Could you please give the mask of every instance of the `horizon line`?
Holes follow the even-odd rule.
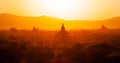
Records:
[[[11,15],[21,17],[28,17],[32,18],[45,17],[53,18],[61,20],[72,21],[103,21],[115,18],[120,17],[120,16],[113,17],[105,19],[91,19],[93,20],[89,19],[66,19],[58,17],[57,17],[46,15],[33,16],[25,15],[20,15],[9,13],[0,13],[0,15]]]

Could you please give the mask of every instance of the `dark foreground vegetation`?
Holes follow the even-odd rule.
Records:
[[[108,29],[104,30],[100,29],[96,30],[86,30],[68,31],[40,31],[36,29],[31,30],[17,30],[13,28],[8,31],[3,31],[5,30],[0,31],[0,63],[120,63],[120,29]]]

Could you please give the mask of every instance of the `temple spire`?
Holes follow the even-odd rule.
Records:
[[[108,28],[104,27],[106,26],[102,24],[101,29],[104,30]]]
[[[65,27],[63,23],[61,27],[61,32],[65,32]]]

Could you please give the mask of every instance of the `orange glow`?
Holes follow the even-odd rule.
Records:
[[[9,13],[17,15],[28,16],[39,16],[44,15],[57,17],[70,20],[72,19],[77,20],[75,19],[84,20],[101,20],[108,19],[112,17],[115,17],[120,16],[120,11],[119,13],[120,9],[120,0],[0,0],[0,13]]]
[[[76,11],[76,6],[74,6],[78,3],[73,0],[45,0],[43,4],[43,9],[45,14],[48,15],[62,18],[66,19],[70,19],[72,17],[68,14],[70,14]]]
[[[39,16],[41,14],[39,13],[46,15],[56,17],[70,20],[71,19],[78,18],[76,17],[81,17],[81,19],[89,18],[85,15],[92,13],[90,12],[93,12],[91,10],[92,6],[92,2],[88,0],[89,1],[85,0],[41,0],[43,1],[39,0],[34,0],[36,1],[27,1],[27,4],[26,2],[25,6],[28,5],[28,7],[25,7],[28,9],[33,10],[28,12],[35,16]]]
[[[34,27],[41,28],[39,29],[52,30],[58,30],[62,23],[66,23],[65,24],[66,29],[89,29],[100,28],[101,25],[104,24],[109,27],[112,28],[116,28],[120,27],[120,25],[118,21],[117,22],[113,20],[110,21],[109,19],[108,21],[106,20],[111,18],[118,17],[120,16],[120,0],[85,0],[0,0],[0,13],[9,13],[7,14],[18,15],[16,16],[7,15],[5,16],[4,17],[0,15],[0,19],[3,19],[1,20],[0,21],[0,29],[15,27],[21,29],[25,28],[26,29],[30,29]],[[25,16],[29,16],[30,17],[25,17]],[[114,19],[116,20],[118,20],[119,19]],[[59,18],[61,19],[58,19]]]

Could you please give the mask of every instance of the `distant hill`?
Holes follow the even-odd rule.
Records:
[[[117,17],[106,20],[98,21],[93,21],[77,20],[66,20],[54,17],[46,16],[33,17],[25,16],[20,16],[9,14],[0,14],[0,29],[8,29],[12,27],[14,27],[18,29],[32,29],[34,27],[45,30],[59,30],[62,23],[64,23],[67,29],[87,29],[100,28],[103,23],[106,27],[111,28],[120,28],[120,17]]]
[[[120,21],[120,17],[113,17],[115,18],[108,19],[108,21]]]

